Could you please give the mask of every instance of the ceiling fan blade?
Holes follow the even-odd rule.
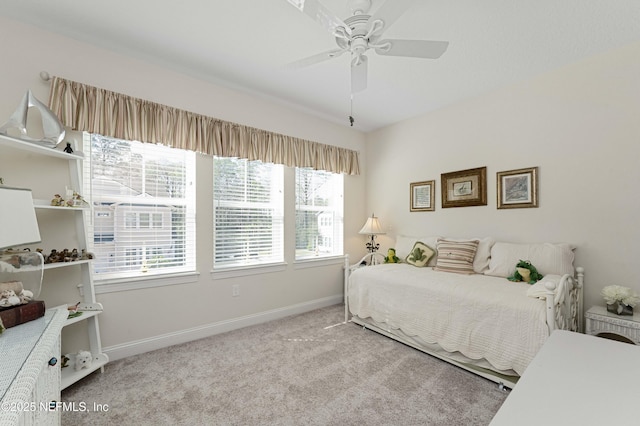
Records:
[[[351,35],[351,29],[347,24],[330,10],[323,5],[319,0],[286,0],[291,4],[298,9],[309,16],[330,32],[331,34],[335,35],[336,29],[342,27],[347,34]]]
[[[383,22],[382,30],[378,36],[392,25],[400,16],[406,12],[415,1],[416,0],[387,0],[376,12],[369,20],[369,29],[371,29],[375,21],[379,20]]]
[[[394,56],[401,56],[432,59],[438,59],[447,49],[449,42],[445,41],[411,40],[384,39],[377,42],[378,45],[383,45],[374,49],[379,55]],[[388,43],[388,47],[384,46]]]
[[[290,68],[295,69],[313,65],[320,62],[338,57],[347,51],[346,49],[334,49],[317,54],[295,61],[291,63],[287,64],[286,68]]]
[[[367,67],[368,59],[365,55],[361,55],[358,60],[353,60],[351,67],[351,93],[355,93],[360,92],[365,90],[367,86]]]

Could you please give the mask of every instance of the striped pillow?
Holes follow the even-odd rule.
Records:
[[[437,250],[438,256],[434,270],[446,272],[451,272],[463,274],[474,274],[473,263],[479,242],[479,240],[455,241],[443,239],[438,239],[437,244]]]

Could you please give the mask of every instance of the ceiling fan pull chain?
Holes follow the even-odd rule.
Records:
[[[350,114],[348,118],[349,118],[350,126],[353,127],[355,120],[353,116],[353,94],[351,94],[350,97]]]

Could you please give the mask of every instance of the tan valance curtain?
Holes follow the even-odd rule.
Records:
[[[48,107],[58,116],[63,125],[73,129],[121,139],[152,143],[160,143],[173,147],[211,155],[242,158],[286,165],[292,167],[309,167],[319,170],[355,175],[359,174],[359,160],[357,151],[319,143],[246,126],[206,116],[60,78],[53,77]]]

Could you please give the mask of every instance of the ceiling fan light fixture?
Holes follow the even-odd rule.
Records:
[[[376,53],[384,53],[389,52],[393,44],[389,41],[384,41],[383,43],[377,44],[369,44],[369,47],[375,49]]]
[[[350,40],[346,38],[342,38],[336,37],[336,42],[339,48],[340,47],[342,49],[349,50],[350,48]]]
[[[346,29],[343,27],[336,27],[333,34],[337,41],[342,40],[347,40],[350,38],[348,33]]]
[[[365,38],[369,39],[377,33],[382,33],[382,31],[384,27],[384,22],[378,19],[372,22],[368,32],[367,33],[365,37]]]
[[[368,15],[372,0],[348,0],[353,15],[343,20],[322,4],[322,0],[286,0],[296,7],[334,35],[338,49],[334,49],[324,53],[314,55],[294,63],[299,66],[311,65],[321,61],[334,58],[346,52],[351,53],[351,94],[366,90],[368,69],[366,53],[371,49],[382,56],[399,56],[430,59],[437,59],[444,53],[449,42],[426,40],[382,39],[383,33],[397,21],[417,0],[385,0],[372,15]],[[354,118],[352,113],[350,119]]]

